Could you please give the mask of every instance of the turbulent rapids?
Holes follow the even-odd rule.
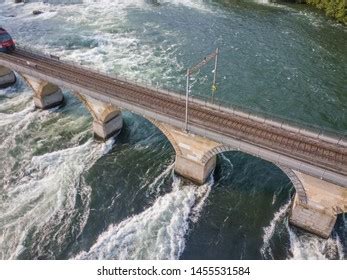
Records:
[[[293,188],[288,178],[278,169],[267,162],[239,153],[228,152],[219,156],[216,170],[205,185],[198,187],[176,176],[173,172],[174,151],[161,132],[144,119],[128,112],[124,113],[125,128],[118,137],[103,143],[94,142],[90,128],[91,116],[81,103],[65,90],[66,103],[64,107],[43,111],[34,109],[31,90],[20,77],[14,87],[0,91],[0,259],[276,259],[345,259],[347,251],[347,223],[344,215],[339,216],[331,238],[324,240],[287,225]],[[222,51],[220,66],[221,80],[216,97],[231,102],[312,123],[336,131],[343,131],[347,129],[343,114],[336,113],[346,111],[345,82],[342,72],[347,62],[344,44],[345,30],[322,17],[309,8],[239,1],[229,6],[222,1],[178,0],[158,1],[158,6],[146,0],[119,1],[30,1],[26,4],[14,5],[12,1],[0,1],[0,25],[24,43],[86,65],[95,65],[104,72],[120,74],[133,79],[151,81],[152,86],[183,88],[185,68],[210,49],[219,45]],[[210,69],[197,75],[192,90],[193,94],[210,95]],[[187,18],[196,29],[187,31]],[[44,11],[39,16],[32,15],[33,10]],[[61,26],[61,33],[54,32],[56,25]],[[7,24],[10,15],[12,24]],[[321,33],[328,34],[325,40]]]
[[[185,247],[185,236],[189,228],[189,220],[194,221],[198,220],[200,211],[213,183],[212,181],[198,188],[188,185],[184,186],[178,178],[174,178],[172,192],[158,198],[151,207],[139,214],[129,218],[116,225],[110,225],[107,230],[98,237],[98,239],[88,252],[83,252],[75,257],[79,259],[178,259],[182,253]]]

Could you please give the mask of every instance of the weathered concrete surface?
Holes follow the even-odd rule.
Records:
[[[93,130],[95,138],[105,141],[107,139],[120,133],[123,125],[123,121],[120,109],[112,104],[108,104],[84,95],[80,93],[75,93],[85,105],[92,115],[93,117]]]
[[[33,90],[34,92],[34,98],[33,96],[35,107],[42,109],[48,109],[57,106],[61,105],[64,101],[64,97],[62,92],[60,88],[57,86],[48,82],[42,81],[33,77],[26,75],[22,75],[23,77]]]
[[[188,179],[200,185],[203,184],[214,169],[216,164],[216,157],[212,158],[207,164],[203,164],[198,161],[194,160],[192,160],[188,157],[187,157],[180,155],[176,155],[175,164],[175,169],[174,167],[175,172]]]
[[[209,157],[207,161],[204,160],[207,153],[216,147],[220,146],[221,144],[210,140],[206,138],[191,134],[179,129],[166,124],[161,123],[151,119],[150,121],[154,123],[167,137],[176,151],[175,167],[174,168],[175,172],[188,179],[198,184],[203,184],[214,169],[216,164],[216,156]]]
[[[305,174],[295,171],[295,173],[302,183],[305,189],[307,200],[307,204],[300,202],[296,194],[290,216],[290,223],[322,237],[327,238],[329,237],[335,224],[337,214],[347,212],[347,189]]]
[[[5,67],[1,66],[0,67],[0,88],[4,88],[14,85],[16,81],[16,77],[13,71]]]
[[[104,141],[113,136],[115,136],[119,134],[121,130],[123,125],[123,121],[121,113],[119,112],[120,113],[110,120],[106,122],[99,122],[95,120],[93,121],[93,125],[94,137],[97,139],[103,140]]]

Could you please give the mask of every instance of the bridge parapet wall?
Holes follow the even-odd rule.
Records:
[[[0,66],[0,89],[2,88],[6,88],[13,85],[16,81],[16,77],[15,73],[11,70],[3,66]]]

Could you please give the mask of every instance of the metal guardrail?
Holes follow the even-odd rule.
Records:
[[[343,133],[337,131],[330,128],[323,128],[316,125],[302,122],[274,114],[254,109],[244,107],[233,104],[230,101],[214,99],[214,103],[211,103],[209,97],[198,95],[189,95],[189,102],[196,105],[210,108],[223,113],[230,113],[259,123],[271,125],[271,126],[289,131],[295,134],[301,134],[318,140],[322,140],[334,144],[338,144],[347,147],[347,131]],[[101,75],[107,76],[115,80],[130,84],[173,97],[181,100],[185,99],[185,94],[183,91],[175,92],[162,86],[159,88],[142,80],[141,82],[135,80],[131,80],[124,76],[114,74],[104,73],[97,70],[57,56],[53,54],[43,52],[33,48],[17,44],[19,49],[24,50],[40,57],[44,57],[50,60],[53,59],[71,66]]]

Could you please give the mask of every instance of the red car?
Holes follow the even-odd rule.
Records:
[[[0,28],[0,52],[3,52],[8,53],[15,50],[15,44],[11,37],[7,31],[1,27]]]

